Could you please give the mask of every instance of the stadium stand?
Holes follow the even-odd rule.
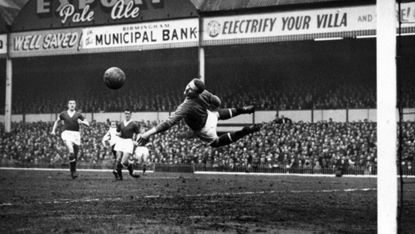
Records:
[[[172,165],[182,164],[201,165],[212,168],[276,168],[285,169],[289,168],[302,169],[332,169],[339,166],[348,168],[364,170],[370,172],[376,170],[376,123],[366,121],[345,123],[326,121],[314,123],[308,123],[300,122],[289,124],[270,123],[255,135],[249,136],[234,144],[217,149],[204,146],[198,139],[183,140],[177,136],[188,129],[182,124],[175,126],[166,132],[152,139],[151,154],[151,163]],[[14,131],[8,135],[1,129],[0,151],[1,165],[30,165],[59,166],[66,163],[66,150],[60,138],[49,135],[52,124],[43,122],[34,123],[18,123],[13,127]],[[112,153],[101,144],[101,138],[107,130],[107,123],[92,122],[90,128],[82,128],[82,148],[79,158],[80,163],[90,167],[103,167],[106,163],[112,163]],[[415,123],[406,122],[404,126],[403,144],[404,165],[406,169],[411,170],[415,162],[414,152],[415,146]],[[140,125],[144,128],[149,128],[157,123],[143,122]]]
[[[376,86],[373,46],[372,42],[359,41],[355,44],[343,42],[330,42],[310,52],[314,47],[312,42],[295,42],[287,44],[246,46],[242,47],[220,47],[207,49],[206,74],[206,87],[219,96],[223,102],[223,107],[237,106],[254,103],[262,110],[282,110],[376,108]],[[46,113],[56,113],[64,109],[68,98],[76,98],[83,112],[118,112],[127,106],[136,111],[171,111],[181,102],[183,90],[188,81],[198,75],[197,49],[178,49],[177,50],[143,51],[139,53],[120,53],[106,54],[98,57],[93,55],[59,56],[35,58],[19,58],[14,61],[13,94],[12,100],[13,114]],[[107,89],[102,82],[103,71],[111,66],[118,66],[124,70],[127,76],[127,84],[117,91]],[[351,52],[350,56],[333,57],[331,51],[339,48],[346,51],[364,51],[358,54]],[[413,91],[407,90],[403,96],[405,107],[413,107]],[[0,112],[4,113],[4,97],[0,97]],[[0,75],[0,84],[4,84],[4,77]],[[372,61],[368,64],[361,64],[362,60]],[[403,86],[409,87],[413,82]]]
[[[206,86],[223,100],[223,107],[237,106],[255,103],[260,110],[291,110],[376,108],[375,45],[373,40],[346,41],[337,42],[326,42],[317,46],[311,41],[245,46],[223,46],[206,49]],[[197,49],[178,49],[104,54],[100,56],[89,55],[61,56],[15,59],[13,75],[13,114],[46,113],[56,113],[64,109],[68,98],[76,98],[83,112],[118,112],[127,106],[136,111],[171,111],[181,102],[183,90],[188,81],[198,75]],[[415,92],[409,88],[414,86],[414,79],[409,75],[413,73],[413,52],[409,49],[401,66],[405,71],[401,78],[401,103],[404,108],[414,108]],[[123,69],[127,76],[127,84],[117,91],[107,89],[102,82],[102,74],[109,66],[117,66]],[[4,113],[4,95],[0,95],[0,113]],[[331,52],[335,50],[343,51],[342,57]],[[5,77],[0,75],[0,85],[5,85]],[[0,73],[4,74],[4,64],[0,65]],[[404,38],[404,42],[408,44],[411,38]]]
[[[48,73],[40,75],[17,72],[13,85],[13,114],[42,113],[56,113],[64,109],[68,98],[76,98],[79,107],[84,112],[118,112],[127,106],[136,111],[173,111],[183,99],[183,89],[188,81],[187,77],[193,77],[189,74],[181,79],[172,77],[180,77],[181,70],[169,75],[170,71],[158,75],[142,76],[138,80],[131,76],[132,71],[126,71],[130,76],[125,87],[116,91],[110,90],[104,87],[99,71],[91,71],[86,69],[81,72],[72,72],[68,74],[62,74],[52,69]],[[256,103],[258,110],[284,110],[367,108],[376,108],[376,95],[375,86],[371,80],[366,82],[347,79],[340,80],[330,76],[314,77],[295,79],[286,76],[258,78],[254,79],[248,75],[244,76],[232,76],[222,72],[213,74],[207,81],[207,87],[221,98],[223,102],[222,107],[228,107],[239,106]],[[407,108],[413,104],[411,91],[407,90],[404,102]],[[4,112],[4,101],[1,104],[0,112]],[[150,73],[145,69],[142,73]],[[4,100],[2,96],[0,100]]]

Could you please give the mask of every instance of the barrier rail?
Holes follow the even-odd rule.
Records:
[[[334,175],[340,174],[343,175],[377,175],[377,170],[375,169],[370,170],[362,168],[350,168],[342,170],[334,168],[324,168],[320,169],[304,168],[270,168],[265,166],[253,167],[248,168],[244,166],[231,167],[219,166],[208,166],[204,164],[193,165],[189,164],[152,164],[148,166],[148,170],[153,170],[156,172],[170,172],[183,173],[206,172],[236,172],[253,173],[286,174],[311,174]],[[35,168],[69,168],[68,164],[64,163],[64,164],[31,163],[15,162],[1,162],[0,167]],[[78,169],[112,169],[113,164],[109,162],[96,163],[78,162]],[[403,176],[415,176],[415,168],[409,169],[403,169]],[[139,165],[135,165],[135,170],[141,170],[143,166]]]
[[[223,172],[244,172],[251,173],[249,172],[258,173],[272,173],[303,174],[335,174],[340,173],[346,175],[376,175],[376,170],[369,171],[365,169],[359,168],[351,168],[343,170],[332,168],[313,169],[311,168],[270,168],[265,166],[253,167],[248,168],[243,166],[233,167],[234,168],[220,166],[218,167],[214,167],[202,165],[195,166],[195,171],[200,171]],[[408,174],[412,171],[407,171]],[[412,173],[415,172],[414,169]]]
[[[309,122],[326,121],[332,119],[333,121],[346,122],[360,121],[367,120],[376,122],[376,109],[325,109],[317,110],[312,109],[308,110],[257,110],[253,116],[241,116],[228,120],[219,122],[219,125],[236,124],[242,125],[254,122],[266,122],[274,120],[276,112],[280,116],[284,116],[289,118],[296,122],[300,121]],[[45,113],[41,114],[14,114],[10,117],[12,122],[31,122],[44,121],[48,122],[56,120],[57,116],[57,113]],[[132,120],[139,121],[165,121],[171,113],[166,111],[164,112],[135,112],[132,117]],[[122,120],[122,113],[118,112],[106,112],[104,113],[85,113],[87,120],[94,120],[98,122],[104,122],[108,119],[115,120]],[[415,109],[411,108],[404,108],[403,111],[405,114],[403,117],[403,121],[415,121]],[[0,114],[0,122],[4,123],[4,115]],[[398,115],[398,110],[395,111]]]

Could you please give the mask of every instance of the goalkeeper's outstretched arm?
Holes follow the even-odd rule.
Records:
[[[157,133],[157,127],[155,127],[151,128],[151,129],[147,131],[142,134],[141,133],[141,138],[148,139],[153,135]]]
[[[183,108],[183,104],[177,108],[177,109],[167,120],[161,123],[156,126],[145,132],[139,137],[138,142],[143,141],[142,144],[145,141],[149,141],[147,140],[153,135],[167,130],[173,126],[178,123],[184,118],[185,114],[185,108]]]
[[[150,137],[155,134],[159,132],[160,127],[158,127],[162,124],[160,124],[157,126],[152,128],[140,135],[138,135],[137,140],[138,146],[145,146],[148,142]],[[161,123],[164,124],[165,122]]]

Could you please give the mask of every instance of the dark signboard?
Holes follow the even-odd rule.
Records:
[[[105,25],[143,22],[148,21],[176,19],[183,18],[196,17],[198,14],[197,10],[190,0],[30,0],[24,8],[20,12],[13,23],[12,32],[47,29],[51,29]]]

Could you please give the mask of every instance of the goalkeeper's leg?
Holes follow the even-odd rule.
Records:
[[[262,126],[262,124],[256,124],[246,127],[239,131],[226,133],[217,138],[215,141],[210,144],[210,146],[215,147],[219,147],[231,144],[231,143],[235,142],[245,136],[252,133],[256,132],[260,130]]]
[[[233,117],[237,116],[241,114],[250,114],[255,112],[255,106],[251,105],[252,106],[247,106],[240,108],[236,108],[220,109],[218,110],[219,116],[219,120],[224,120],[229,119]]]

